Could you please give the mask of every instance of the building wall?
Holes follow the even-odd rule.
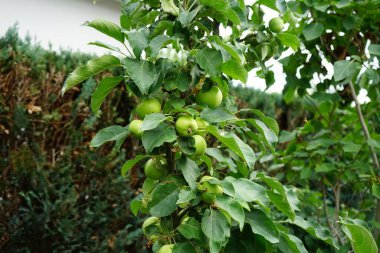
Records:
[[[90,21],[97,18],[104,18],[117,23],[119,22],[120,2],[113,0],[97,0],[95,5],[91,0],[0,0],[0,37],[4,34],[8,28],[17,22],[20,34],[25,35],[28,33],[45,47],[48,47],[50,42],[53,49],[66,48],[88,52],[104,53],[105,49],[98,49],[97,47],[86,45],[90,42],[96,40],[110,43],[114,42],[106,36],[89,27],[81,26],[85,21]]]

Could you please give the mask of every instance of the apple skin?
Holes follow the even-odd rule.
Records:
[[[166,175],[167,171],[166,164],[161,164],[161,162],[155,159],[149,159],[146,163],[144,167],[144,171],[146,176],[150,178],[150,179],[157,180]]]
[[[197,104],[202,105],[206,105],[211,108],[215,108],[219,106],[221,103],[223,99],[223,95],[221,91],[217,86],[213,86],[210,90],[203,92],[204,91],[199,91],[196,96],[196,100]]]
[[[143,223],[142,228],[144,235],[147,235],[147,228],[151,226],[159,226],[160,219],[157,217],[150,217],[146,219]]]
[[[194,145],[195,149],[195,153],[193,153],[197,156],[200,156],[204,154],[206,152],[207,146],[205,139],[202,136],[198,135],[194,135],[192,136],[195,142]]]
[[[158,250],[158,252],[156,253],[172,253],[173,251],[174,244],[168,244],[163,246]]]
[[[141,103],[137,106],[136,111],[139,116],[139,117],[143,119],[146,115],[153,113],[157,113],[161,111],[161,104],[157,99],[153,98],[144,98]]]
[[[203,176],[200,181],[200,184],[199,189],[203,191],[205,191],[201,193],[201,197],[204,202],[211,205],[212,204],[214,204],[217,195],[221,195],[224,191],[222,187],[220,185],[214,184],[210,184],[208,181],[215,178],[208,176]]]
[[[206,134],[206,130],[205,130],[209,124],[207,121],[199,117],[196,117],[196,121],[198,126],[198,129],[197,134],[198,134],[204,137]]]
[[[273,18],[269,21],[269,28],[272,32],[276,33],[280,33],[282,31],[284,24],[283,20],[281,18],[277,17]]]
[[[135,137],[140,138],[141,138],[141,137],[143,133],[144,132],[140,130],[141,128],[141,124],[142,126],[143,121],[139,120],[134,120],[130,122],[129,129],[130,131]]]
[[[182,136],[191,136],[197,132],[198,128],[197,121],[190,116],[180,116],[177,120],[175,124],[176,129],[179,135]]]

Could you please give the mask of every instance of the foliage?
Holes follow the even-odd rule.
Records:
[[[139,173],[130,178],[123,178],[117,171],[125,156],[134,156],[136,150],[127,150],[120,154],[114,153],[106,154],[107,148],[95,150],[89,149],[88,144],[94,134],[92,129],[105,126],[84,105],[90,102],[89,92],[94,89],[95,80],[91,79],[85,83],[81,92],[74,91],[67,94],[67,100],[61,99],[59,92],[64,78],[74,65],[85,63],[92,56],[65,51],[55,52],[45,50],[38,45],[33,44],[29,38],[24,39],[18,38],[17,29],[12,28],[0,40],[0,170],[0,252],[99,252],[125,252],[142,251],[143,246],[140,225],[141,219],[133,217],[128,210],[130,201],[135,195],[135,191],[127,190],[133,185],[139,185]],[[103,104],[102,113],[105,118],[121,118],[131,110],[122,104],[124,112],[118,109],[117,100],[129,101],[120,94],[110,94],[113,99]]]
[[[268,87],[274,83],[274,74],[265,64],[270,57],[280,57],[283,51],[291,48],[295,53],[282,60],[287,77],[284,99],[287,103],[293,101],[295,89],[301,96],[306,94],[310,78],[321,69],[322,56],[310,65],[304,50],[299,50],[301,44],[316,54],[326,47],[309,45],[324,33],[324,27],[329,28],[327,19],[334,16],[351,15],[368,7],[378,7],[378,2],[354,3],[350,1],[327,3],[307,1],[258,1],[249,6],[243,1],[187,1],[123,0],[120,26],[104,20],[94,20],[88,25],[122,43],[125,50],[113,50],[123,55],[119,59],[114,56],[104,56],[92,60],[72,72],[65,82],[62,93],[85,79],[108,67],[119,65],[125,69],[125,84],[129,94],[140,99],[142,104],[147,97],[158,99],[162,105],[162,113],[151,117],[139,114],[145,128],[141,140],[146,153],[124,163],[123,174],[149,156],[149,170],[157,169],[157,175],[166,170],[168,174],[159,178],[147,175],[141,196],[135,199],[131,207],[134,213],[140,211],[159,218],[159,224],[154,224],[154,231],[146,235],[153,244],[153,252],[235,252],[239,250],[252,253],[256,249],[268,252],[307,252],[303,243],[296,235],[297,229],[303,229],[314,238],[325,242],[323,249],[346,249],[346,239],[330,226],[331,231],[307,218],[305,209],[301,209],[301,191],[284,185],[268,173],[254,171],[257,159],[270,152],[274,154],[279,128],[275,120],[256,110],[245,109],[239,110],[229,92],[229,87],[233,80],[247,81],[247,72],[255,68],[261,69],[256,73],[264,77]],[[370,248],[376,251],[377,247],[367,228],[358,220],[343,220],[344,231],[356,252],[363,252],[363,245],[359,238],[365,238]],[[357,56],[350,62],[341,60],[334,63],[334,82],[347,81],[358,74],[361,58]],[[93,140],[115,141],[117,150],[128,134],[128,127],[115,125],[99,131]],[[208,144],[206,153],[200,156],[195,152],[199,147],[191,136],[199,129],[195,119],[200,117],[208,123],[202,133]],[[287,31],[282,31],[282,19],[269,21],[271,31],[265,26],[261,4],[278,11],[288,23]],[[333,140],[321,138],[307,144],[316,148],[334,145]],[[335,165],[328,160],[314,170],[324,173],[332,171]],[[373,23],[378,16],[376,12],[368,12],[366,23]],[[223,38],[220,31],[221,27],[231,29],[231,35]],[[348,143],[348,150],[356,149],[355,143]],[[138,118],[137,113],[132,110],[131,119]],[[340,212],[336,207],[335,221],[339,218]],[[327,87],[318,88],[324,96]],[[223,96],[221,105],[219,99],[219,90]],[[355,27],[350,20],[346,26]],[[332,175],[334,179],[340,180],[339,175]],[[371,51],[377,52],[377,47],[372,46]],[[340,29],[339,25],[334,24],[333,28]],[[327,153],[318,152],[324,158]],[[298,78],[299,65],[302,71]],[[322,36],[321,43],[326,43]]]

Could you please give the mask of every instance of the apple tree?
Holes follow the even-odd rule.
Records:
[[[139,195],[130,203],[133,214],[141,213],[150,215],[141,226],[154,252],[256,252],[307,252],[303,242],[292,233],[294,225],[336,249],[340,247],[327,228],[311,223],[298,215],[301,206],[297,196],[299,192],[296,188],[284,185],[264,171],[255,170],[255,165],[264,154],[274,153],[279,131],[276,121],[254,108],[238,108],[234,98],[229,92],[229,87],[235,82],[247,83],[248,72],[254,69],[266,82],[268,87],[274,83],[275,75],[266,65],[267,59],[278,58],[286,49],[297,51],[300,46],[300,31],[288,25],[284,27],[284,21],[296,26],[297,20],[292,12],[283,1],[258,1],[249,5],[242,0],[122,0],[120,25],[99,18],[85,24],[115,39],[118,46],[97,41],[89,43],[115,52],[94,59],[74,70],[65,81],[62,93],[107,68],[115,67],[121,68],[123,75],[107,77],[100,81],[92,96],[91,109],[101,116],[101,104],[112,90],[124,85],[129,96],[133,96],[138,101],[126,125],[113,125],[99,131],[91,142],[91,147],[98,147],[107,142],[115,141],[115,151],[121,148],[127,136],[131,135],[140,140],[145,152],[127,160],[121,169],[121,173],[127,177],[130,169],[136,166],[144,171],[146,177]],[[271,20],[264,19],[263,4],[278,11],[278,17]]]

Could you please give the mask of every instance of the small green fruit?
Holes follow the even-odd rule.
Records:
[[[137,106],[136,111],[138,114],[142,119],[147,115],[153,113],[157,113],[161,111],[161,104],[157,99],[153,98],[144,98],[141,103]]]
[[[195,150],[195,155],[200,156],[204,154],[207,148],[207,145],[205,140],[202,136],[198,135],[194,135],[192,136],[195,142],[194,144]]]
[[[202,105],[206,105],[212,108],[214,108],[218,107],[221,103],[223,99],[223,95],[221,91],[217,86],[213,86],[210,90],[203,92],[204,91],[199,91],[196,96],[196,100],[197,104]]]
[[[206,192],[202,192],[201,195],[201,197],[203,201],[204,202],[211,205],[215,203],[216,199],[216,196],[213,194],[208,193]]]
[[[209,124],[207,121],[199,117],[196,117],[196,121],[198,126],[198,130],[197,133],[202,136],[204,136],[206,134],[206,130],[205,130]]]
[[[141,126],[143,122],[144,121],[138,120],[132,120],[134,121],[130,122],[129,129],[131,133],[135,136],[139,138],[142,136],[143,132],[142,130],[141,132]]]
[[[147,218],[143,223],[142,228],[144,234],[145,234],[146,236],[147,232],[148,227],[155,226],[159,226],[160,219],[157,217],[151,217]]]
[[[197,121],[190,116],[180,116],[177,120],[175,126],[177,131],[180,136],[191,136],[197,132],[198,128]]]
[[[277,17],[273,18],[269,21],[269,28],[272,32],[276,33],[280,33],[282,31],[284,24],[283,20],[281,18]]]
[[[155,159],[151,159],[147,161],[144,167],[144,171],[146,176],[150,178],[150,179],[157,180],[164,176],[167,172],[166,161],[163,159],[159,160]]]
[[[158,252],[156,253],[172,253],[174,246],[174,244],[168,244],[163,246],[158,250]]]

